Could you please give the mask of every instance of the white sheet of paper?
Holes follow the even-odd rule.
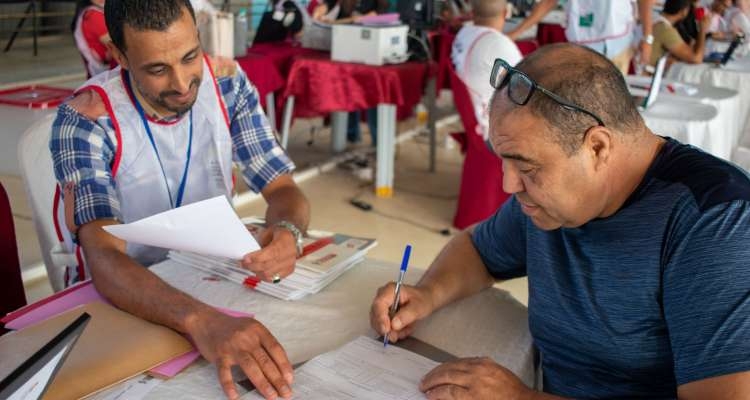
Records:
[[[362,336],[338,349],[313,358],[295,371],[295,378],[292,387],[294,394],[292,399],[315,400],[407,400],[426,399],[425,395],[418,389],[420,379],[428,372],[440,364],[418,354],[393,346],[383,347],[382,342]],[[245,400],[264,399],[254,391],[241,398]]]
[[[139,400],[143,399],[155,388],[163,382],[161,379],[155,378],[148,375],[142,374],[112,388],[106,390],[94,396],[95,399],[104,400]]]
[[[151,246],[177,250],[189,251],[207,255],[230,258],[238,260],[248,253],[260,249],[259,244],[242,223],[225,197],[219,196],[214,198],[190,204],[127,224],[104,226],[106,231],[126,241]]]

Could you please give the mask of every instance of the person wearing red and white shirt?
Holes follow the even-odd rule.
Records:
[[[73,29],[76,45],[83,59],[86,68],[87,76],[91,77],[108,70],[112,67],[116,65],[107,46],[110,40],[105,21],[103,8],[105,0],[84,0],[78,2],[77,6],[76,15],[74,19]]]

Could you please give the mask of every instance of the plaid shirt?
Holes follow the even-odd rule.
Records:
[[[67,182],[75,183],[75,205],[74,212],[75,224],[79,226],[97,219],[115,219],[122,221],[119,201],[116,190],[116,181],[111,174],[116,148],[114,129],[109,115],[102,116],[95,121],[90,120],[65,103],[59,107],[52,129],[50,144],[56,178],[61,185]],[[257,89],[250,83],[242,70],[237,67],[237,72],[232,76],[218,78],[218,85],[228,111],[233,147],[233,159],[240,167],[244,180],[253,191],[259,192],[269,183],[281,175],[293,171],[294,165],[286,153],[279,145],[260,104]]]

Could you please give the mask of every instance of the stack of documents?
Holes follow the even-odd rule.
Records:
[[[295,300],[319,291],[349,269],[364,259],[367,251],[376,245],[376,240],[329,233],[308,231],[309,237],[303,240],[303,256],[297,261],[295,272],[277,284],[261,282],[253,273],[240,267],[239,260],[249,253],[261,249],[253,235],[264,229],[264,220],[255,218],[240,221],[225,196],[218,197],[190,204],[127,224],[104,226],[106,231],[128,242],[169,249],[169,257],[175,261],[253,288],[261,292],[286,300]]]
[[[313,232],[317,237],[304,239],[304,256],[297,260],[295,271],[277,284],[262,282],[250,271],[241,267],[237,260],[230,258],[207,256],[185,251],[173,251],[169,252],[169,258],[175,261],[195,268],[208,273],[220,276],[232,281],[284,300],[298,300],[310,294],[317,293],[345,272],[361,262],[366,255],[367,251],[376,245],[376,241],[372,239],[357,238],[339,234],[327,234],[319,232]],[[249,230],[260,229],[259,225],[251,226]]]

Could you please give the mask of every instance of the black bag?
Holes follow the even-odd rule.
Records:
[[[302,11],[297,7],[296,3],[290,0],[282,0],[281,10],[276,8],[270,1],[269,3],[270,9],[263,13],[254,39],[252,43],[276,42],[285,40],[290,36],[300,32],[304,27]]]

